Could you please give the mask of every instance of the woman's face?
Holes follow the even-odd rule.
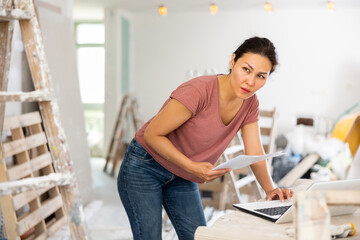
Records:
[[[235,55],[233,55],[230,65],[231,71],[230,75],[230,79],[231,85],[235,95],[239,98],[246,99],[250,97],[257,91],[264,86],[269,75],[272,65],[268,58],[258,54],[250,53],[246,53],[234,63],[234,60]]]

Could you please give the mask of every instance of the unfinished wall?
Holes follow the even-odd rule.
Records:
[[[129,62],[130,40],[131,34],[129,34],[128,30],[131,25],[128,14],[120,10],[115,10],[110,8],[105,10],[105,55],[105,94],[104,117],[104,135],[105,145],[104,151],[106,156],[111,141],[115,123],[120,107],[123,94],[128,92],[129,88],[129,76],[130,66]],[[126,133],[123,139],[129,141],[129,135],[133,135],[135,133]]]
[[[45,48],[55,91],[59,106],[61,120],[68,142],[71,158],[74,163],[74,167],[78,182],[81,197],[85,205],[93,198],[89,148],[87,144],[82,103],[81,104],[79,85],[77,71],[76,55],[73,36],[73,22],[70,17],[72,13],[71,0],[53,3],[50,1],[38,1],[39,13]]]
[[[268,37],[275,43],[279,54],[280,65],[267,84],[258,94],[261,108],[270,109],[276,106],[280,113],[279,125],[281,131],[286,131],[292,128],[296,114],[321,115],[327,118],[335,119],[339,114],[359,100],[360,84],[360,9],[338,9],[334,12],[330,12],[325,9],[306,9],[296,10],[292,9],[275,11],[269,14],[260,9],[258,10],[220,12],[215,17],[206,12],[177,12],[169,13],[167,17],[159,17],[156,12],[134,14],[132,20],[132,48],[133,52],[132,73],[132,88],[137,94],[143,114],[147,119],[157,112],[164,101],[175,87],[187,79],[187,72],[192,69],[198,70],[202,73],[207,69],[216,69],[217,73],[226,73],[232,53],[241,42],[247,38],[256,35]]]

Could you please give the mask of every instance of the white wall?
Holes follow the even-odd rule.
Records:
[[[104,147],[105,156],[107,154],[110,142],[111,141],[115,123],[118,113],[122,96],[121,95],[121,12],[117,10],[110,9],[106,9],[105,12],[105,55],[105,94],[104,117]]]
[[[46,53],[55,92],[59,106],[61,122],[66,135],[70,153],[70,157],[74,164],[74,169],[77,177],[80,194],[83,203],[86,204],[93,199],[93,194],[90,163],[90,154],[87,142],[86,137],[83,109],[80,97],[79,83],[77,72],[76,55],[73,34],[73,22],[71,18],[72,0],[62,1],[54,3],[49,0],[38,1],[40,22],[44,43]]]
[[[333,120],[348,107],[360,100],[360,9],[343,9],[332,12],[325,10],[281,10],[270,13],[266,13],[261,10],[221,12],[213,16],[206,12],[169,13],[167,17],[161,17],[154,13],[138,13],[133,15],[132,22],[132,44],[133,48],[132,63],[132,89],[137,94],[143,115],[146,120],[155,114],[173,89],[185,80],[186,72],[190,69],[197,69],[201,71],[211,68],[216,68],[218,73],[226,73],[232,52],[247,38],[256,35],[267,37],[273,41],[278,50],[280,65],[264,88],[259,91],[260,107],[266,109],[277,108],[280,114],[279,123],[280,131],[288,131],[293,125],[296,114],[320,115]]]
[[[84,6],[84,5],[78,3],[74,3],[72,11],[74,12],[72,14],[74,21],[90,21],[88,20],[95,21],[104,21],[104,9],[99,7]]]
[[[131,48],[131,42],[128,46],[121,41],[125,38],[126,40],[128,36],[123,36],[123,25],[123,21],[131,22],[131,15],[127,12],[115,9],[109,8],[104,10],[105,36],[105,95],[104,118],[104,147],[105,156],[108,152],[109,146],[113,135],[115,123],[120,109],[122,97],[122,93],[126,92],[129,81],[125,75],[129,69],[121,69],[126,66],[125,62],[129,59],[126,59],[124,52],[127,47]],[[133,130],[128,128],[122,140],[129,142],[134,134]]]

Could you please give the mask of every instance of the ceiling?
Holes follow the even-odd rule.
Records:
[[[103,9],[108,7],[121,9],[132,12],[143,12],[156,10],[159,5],[166,5],[169,12],[174,12],[194,10],[195,11],[208,10],[211,3],[216,3],[219,7],[219,11],[250,9],[262,8],[267,0],[193,0],[74,0],[74,8],[99,8]],[[323,8],[326,9],[327,0],[304,0],[300,1],[292,0],[268,0],[273,6],[274,12],[277,9],[293,9],[304,8],[319,9]],[[360,8],[360,0],[332,0],[335,4],[335,9],[352,8]]]

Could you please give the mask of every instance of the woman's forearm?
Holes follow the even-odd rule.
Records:
[[[273,189],[275,188],[274,184],[271,177],[270,172],[269,172],[266,160],[264,160],[250,165],[250,167],[259,183],[266,193],[268,193]]]
[[[178,150],[171,142],[166,136],[161,136],[150,134],[152,133],[145,132],[144,138],[145,138],[146,143],[150,145],[154,150],[164,158],[182,168],[186,171],[192,173],[193,167],[192,169],[193,162]]]
[[[173,144],[167,137],[168,134],[186,122],[192,116],[192,112],[180,102],[174,99],[171,99],[164,109],[157,114],[157,115],[146,128],[144,134],[144,138],[147,144],[148,144],[160,155],[164,158],[182,168],[186,171],[192,173],[194,162],[187,157],[176,148]]]

